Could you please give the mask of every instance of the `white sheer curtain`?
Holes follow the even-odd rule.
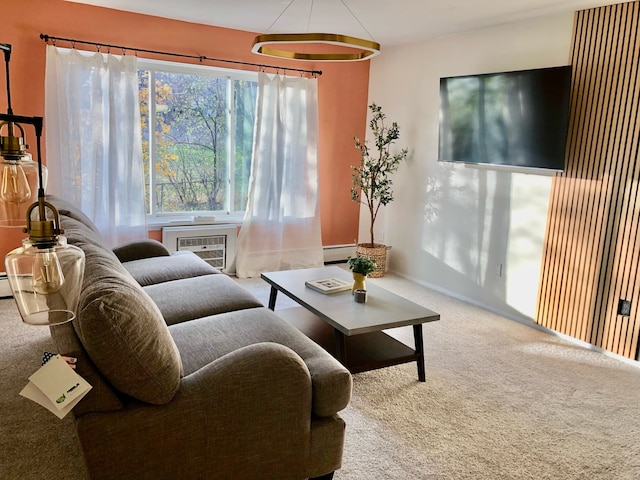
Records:
[[[135,56],[123,56],[119,58],[113,55],[98,53],[87,55],[74,50],[66,51],[47,45],[45,92],[45,118],[47,161],[49,173],[47,193],[52,193],[81,208],[94,222],[109,245],[116,246],[129,241],[147,237],[137,71]]]
[[[318,191],[317,139],[318,133],[317,79],[273,77],[260,72],[257,114],[248,205],[238,239],[237,248],[236,273],[241,278],[260,276],[261,272],[322,266],[323,262]]]

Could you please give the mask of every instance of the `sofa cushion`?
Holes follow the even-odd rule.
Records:
[[[86,257],[85,273],[77,318],[73,323],[77,334],[91,359],[98,369],[116,389],[139,400],[154,404],[164,404],[170,401],[179,388],[182,367],[179,352],[156,305],[115,258],[114,254],[94,245],[80,243],[79,246],[84,250]]]
[[[264,307],[262,303],[253,295],[225,274],[198,276],[151,285],[143,288],[159,308],[166,323],[170,325],[206,316],[224,312],[259,307]]]
[[[79,417],[88,413],[103,412],[119,410],[123,408],[123,403],[109,383],[97,369],[87,354],[74,330],[72,322],[49,327],[58,353],[77,358],[76,372],[93,387],[84,398],[73,408],[74,416]]]
[[[185,377],[193,373],[229,353],[246,346],[264,342],[273,342],[290,348],[300,356],[309,370],[312,379],[313,397],[313,413],[319,416],[329,416],[333,415],[346,407],[351,397],[351,376],[347,369],[318,345],[297,329],[266,308],[262,307],[218,314],[170,326],[169,329],[178,347],[183,362]]]
[[[170,253],[165,245],[158,241],[153,239],[143,239],[139,240],[134,240],[113,248],[113,251],[122,263],[152,257],[165,256],[169,256]]]
[[[192,252],[188,251],[179,251],[167,256],[161,256],[123,262],[123,265],[140,285],[145,286],[180,279],[204,275],[219,274],[220,271],[211,266]]]

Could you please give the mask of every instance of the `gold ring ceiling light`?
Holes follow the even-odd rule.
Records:
[[[273,57],[294,60],[333,62],[346,62],[368,60],[380,54],[380,44],[374,41],[346,35],[327,33],[267,33],[255,36],[251,51],[256,54]],[[309,44],[321,44],[342,47],[339,51],[320,52],[316,50],[309,52],[299,50],[306,50],[298,47]],[[342,5],[364,30],[368,32],[343,0],[339,0]],[[296,0],[292,0],[285,8],[267,31],[272,27]],[[313,0],[312,0],[309,18],[310,23],[313,8]],[[289,49],[283,49],[282,46],[289,46]]]
[[[256,36],[253,43],[252,52],[267,56],[297,60],[318,61],[358,61],[372,58],[380,53],[380,47],[378,43],[346,35],[321,33],[294,33],[292,34],[265,34]],[[355,52],[335,53],[306,53],[275,48],[268,45],[310,44],[308,43],[326,44],[359,49]]]

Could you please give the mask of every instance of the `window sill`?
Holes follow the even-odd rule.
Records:
[[[191,216],[163,218],[161,217],[147,217],[147,226],[149,231],[160,230],[165,227],[190,226],[215,225],[220,224],[233,224],[238,226],[242,224],[243,218],[242,216],[223,215],[208,217],[195,217]]]

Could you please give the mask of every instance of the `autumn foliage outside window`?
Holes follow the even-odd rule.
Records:
[[[189,213],[243,213],[246,206],[253,140],[257,83],[250,74],[243,72],[234,77],[227,70],[223,74],[213,69],[174,66],[170,68],[150,64],[139,70],[138,76],[147,206],[148,213],[153,215]]]

